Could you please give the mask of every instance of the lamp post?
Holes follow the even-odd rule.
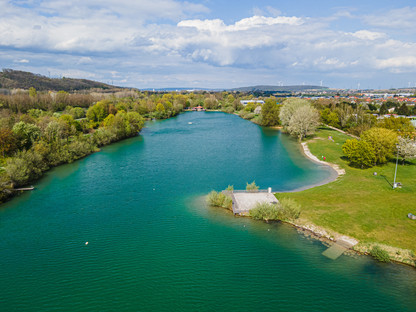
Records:
[[[393,189],[395,189],[397,187],[396,182],[397,169],[398,163],[399,147],[398,143],[397,145],[396,143],[397,153],[396,163],[395,170],[394,178]]]

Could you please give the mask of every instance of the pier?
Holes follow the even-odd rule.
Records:
[[[250,191],[242,190],[236,190],[227,193],[232,197],[232,208],[234,215],[247,215],[251,209],[255,208],[256,204],[259,203],[265,202],[273,204],[277,204],[278,202],[277,198],[275,197],[270,188],[267,190]]]
[[[11,189],[14,191],[29,191],[34,190],[34,187],[32,186],[28,187],[22,188]]]

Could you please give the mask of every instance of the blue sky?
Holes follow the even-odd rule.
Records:
[[[357,1],[301,0],[296,1],[244,0],[237,1],[199,0],[178,1],[174,0],[21,0],[10,1],[0,0],[0,67],[25,70],[53,77],[72,77],[92,79],[116,85],[143,88],[182,87],[195,88],[228,88],[261,84],[278,85],[310,84],[341,88],[382,88],[416,86],[416,2],[400,0]]]

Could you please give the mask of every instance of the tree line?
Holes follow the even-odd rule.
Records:
[[[375,111],[365,103],[352,103],[342,99],[322,99],[314,101],[297,98],[278,99],[272,96],[257,98],[252,94],[236,92],[188,92],[190,93],[124,91],[110,94],[102,93],[77,94],[62,91],[54,93],[37,91],[34,87],[29,90],[0,95],[0,201],[9,195],[13,187],[24,185],[40,177],[44,171],[53,166],[74,161],[95,151],[102,146],[135,135],[142,129],[145,119],[163,119],[173,117],[186,109],[201,106],[208,110],[216,110],[234,114],[263,126],[281,126],[286,131],[300,140],[312,134],[320,124],[327,124],[361,137],[361,140],[348,140],[343,149],[352,166],[363,167],[386,163],[398,149],[403,161],[415,157],[414,127],[407,118],[388,118],[379,120],[373,115]],[[240,104],[242,100],[264,100],[264,105],[254,101],[244,105]],[[375,109],[380,114],[381,106]]]

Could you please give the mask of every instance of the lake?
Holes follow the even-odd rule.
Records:
[[[140,136],[105,147],[101,151],[74,163],[53,169],[35,184],[36,190],[24,194],[3,205],[0,210],[0,311],[306,311],[414,311],[416,306],[416,270],[402,265],[378,263],[365,256],[342,256],[334,262],[320,254],[327,248],[322,243],[299,234],[293,227],[279,223],[268,223],[234,216],[228,211],[206,207],[203,196],[212,190],[221,190],[231,184],[238,189],[253,181],[262,188],[272,187],[276,191],[286,191],[321,182],[331,177],[332,171],[303,157],[296,141],[276,130],[263,128],[236,116],[222,113],[192,112],[168,120],[149,122]]]

